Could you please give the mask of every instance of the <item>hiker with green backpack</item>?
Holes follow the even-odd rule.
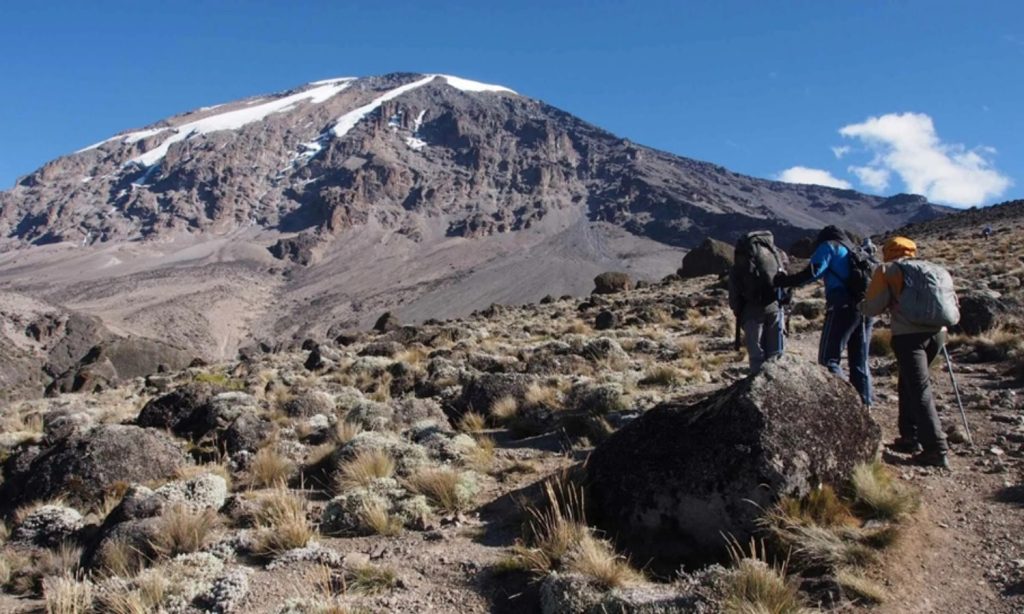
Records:
[[[801,286],[819,279],[824,279],[826,299],[826,316],[819,345],[818,362],[839,376],[843,376],[841,361],[844,348],[848,354],[849,379],[867,406],[872,405],[872,383],[868,364],[869,320],[858,310],[874,268],[874,263],[869,255],[857,247],[848,234],[835,226],[826,226],[817,236],[815,249],[805,270],[791,275],[781,274],[774,279],[775,288],[789,288]]]
[[[776,275],[784,271],[788,260],[784,253],[775,246],[771,231],[755,231],[742,236],[735,245],[734,263],[729,274],[729,301],[737,323],[736,349],[738,349],[741,329],[745,339],[751,373],[758,373],[766,360],[781,355],[784,350],[784,329],[785,315],[780,293],[774,288],[773,281]]]
[[[897,451],[915,454],[913,461],[918,464],[948,468],[948,445],[936,409],[930,383],[929,366],[944,347],[946,327],[955,325],[959,320],[959,306],[950,274],[940,265],[916,259],[916,244],[905,236],[888,239],[883,248],[884,263],[877,268],[867,289],[863,310],[867,317],[877,316],[887,309],[891,314],[892,346],[897,361],[899,406],[898,417],[899,436],[890,447]]]

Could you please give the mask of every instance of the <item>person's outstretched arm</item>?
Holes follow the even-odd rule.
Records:
[[[824,275],[828,268],[836,249],[830,241],[820,244],[812,255],[808,266],[803,270],[791,275],[778,274],[773,282],[775,286],[781,288],[798,287],[819,279]]]

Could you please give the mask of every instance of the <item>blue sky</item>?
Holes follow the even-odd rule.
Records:
[[[189,109],[336,76],[359,76],[398,71],[447,73],[503,85],[556,106],[639,143],[715,163],[755,176],[846,185],[872,193],[920,192],[937,201],[963,206],[997,202],[1024,194],[1024,2],[879,1],[719,2],[648,1],[392,2],[114,2],[4,2],[0,9],[0,186],[5,187],[48,160],[128,129]]]

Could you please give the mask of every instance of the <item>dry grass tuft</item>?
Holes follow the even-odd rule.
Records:
[[[567,567],[590,578],[603,588],[607,589],[616,588],[642,580],[644,576],[631,567],[626,559],[616,554],[611,544],[588,533],[583,535],[576,550],[571,557]]]
[[[558,386],[552,385],[546,385],[534,382],[530,384],[524,394],[524,402],[527,407],[536,407],[559,408],[561,404]]]
[[[104,541],[97,555],[99,567],[104,575],[130,578],[138,574],[147,565],[147,557],[126,538],[122,537],[116,537]]]
[[[584,498],[582,489],[563,476],[545,482],[544,487],[545,500],[539,504],[526,506],[525,511],[529,519],[527,525],[528,540],[532,547],[519,546],[515,549],[515,553],[531,571],[541,574],[557,569],[566,561],[570,552],[588,533],[585,522],[584,505]]]
[[[306,516],[304,499],[283,488],[279,488],[262,495],[259,501],[259,507],[254,519],[257,529],[252,552],[258,556],[269,557],[289,550],[306,546],[316,535]]]
[[[458,422],[458,429],[463,432],[468,433],[476,433],[485,429],[486,427],[486,419],[481,414],[471,411],[462,415]]]
[[[280,487],[285,485],[295,470],[295,464],[278,452],[274,445],[269,445],[256,452],[249,468],[250,485],[255,488]]]
[[[182,554],[196,552],[207,544],[215,529],[219,527],[219,519],[215,511],[209,509],[195,510],[183,505],[176,505],[165,512],[159,518],[155,535],[150,545],[154,552],[163,557],[169,558]]]
[[[360,514],[362,524],[375,534],[390,537],[396,536],[402,533],[404,527],[400,519],[392,515],[384,503],[376,500],[369,500],[364,504]]]
[[[509,396],[505,396],[493,402],[489,414],[494,421],[500,424],[505,423],[513,419],[518,415],[519,409],[519,402],[514,398]]]
[[[339,473],[336,479],[336,490],[341,491],[355,487],[368,487],[374,480],[393,476],[395,471],[395,462],[389,453],[383,450],[365,450],[359,452],[352,458],[343,462],[339,468]]]
[[[742,547],[735,543],[730,545],[730,553],[735,567],[726,587],[726,596],[723,609],[727,614],[804,614],[808,612],[803,604],[798,591],[797,583],[787,578],[785,565],[775,566],[767,563],[763,545],[759,550],[756,543],[752,541],[750,545],[750,555],[745,554]]]
[[[836,580],[845,592],[849,594],[857,600],[871,604],[882,604],[888,597],[887,593],[881,585],[874,581],[849,569],[842,569],[835,574]]]
[[[352,440],[365,429],[361,424],[349,422],[345,420],[338,420],[335,425],[333,433],[333,438],[339,446],[346,444]]]
[[[428,500],[436,506],[446,511],[457,512],[468,508],[472,503],[471,497],[464,487],[462,475],[458,471],[447,468],[426,468],[418,471],[405,481],[408,488],[413,492],[426,496]]]
[[[396,572],[391,568],[365,564],[346,569],[345,574],[346,585],[349,590],[357,593],[374,594],[389,590],[396,586],[398,580]]]
[[[92,611],[93,591],[93,584],[87,580],[81,581],[68,574],[58,576],[47,577],[42,580],[43,597],[46,614],[85,614]]]
[[[898,520],[914,512],[920,506],[916,493],[895,481],[892,475],[881,462],[877,460],[867,464],[860,464],[853,469],[852,483],[856,504],[874,518],[888,520]]]
[[[470,451],[463,459],[463,463],[466,467],[480,472],[487,473],[493,469],[495,457],[496,441],[490,435],[477,434],[474,438],[476,442],[477,446]]]
[[[687,337],[681,339],[676,343],[681,356],[688,357],[695,357],[699,355],[701,350],[699,342],[696,339]]]
[[[638,382],[642,386],[660,386],[667,387],[679,385],[684,382],[685,377],[682,371],[670,365],[655,365],[647,370],[644,377]]]

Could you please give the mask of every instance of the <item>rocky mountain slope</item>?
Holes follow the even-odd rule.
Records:
[[[2,437],[0,611],[20,612],[71,601],[100,611],[269,612],[390,611],[535,612],[766,611],[768,604],[749,601],[765,592],[789,605],[775,611],[1014,613],[1024,607],[1024,547],[1018,531],[1024,519],[1024,339],[1020,313],[1024,267],[1016,247],[1024,234],[1024,216],[1013,203],[992,210],[993,234],[983,245],[973,212],[954,225],[907,230],[926,256],[950,267],[975,330],[954,333],[949,344],[975,445],[965,443],[954,391],[938,364],[933,376],[940,416],[952,439],[951,472],[911,465],[907,455],[884,449],[871,481],[845,482],[853,460],[865,460],[896,435],[896,367],[880,320],[872,345],[871,367],[879,394],[869,413],[849,385],[813,364],[825,306],[820,285],[796,292],[786,359],[758,378],[745,379],[745,357],[732,349],[732,320],[718,275],[631,285],[621,275],[601,278],[602,294],[487,309],[462,320],[407,326],[385,317],[374,330],[310,340],[303,348],[264,348],[232,361],[137,378],[98,392],[3,404]],[[722,527],[741,539],[752,533],[773,553],[753,557],[748,546],[730,562]],[[777,513],[764,525],[750,501]],[[757,558],[787,561],[784,573]],[[590,506],[573,502],[578,488]],[[817,488],[820,475],[836,489]]]
[[[589,279],[604,270],[625,270],[642,279],[659,279],[675,270],[684,251],[710,236],[729,241],[750,228],[771,228],[783,244],[833,222],[860,232],[877,232],[944,212],[916,196],[877,197],[817,186],[787,184],[742,176],[715,165],[679,157],[628,142],[553,107],[503,88],[443,75],[392,74],[379,77],[325,80],[280,93],[203,108],[116,136],[49,163],[0,194],[0,289],[97,318],[117,334],[158,339],[207,359],[231,358],[239,348],[262,341],[272,344],[369,324],[381,311],[392,310],[408,321],[461,316],[494,303],[512,304],[589,291]]]

